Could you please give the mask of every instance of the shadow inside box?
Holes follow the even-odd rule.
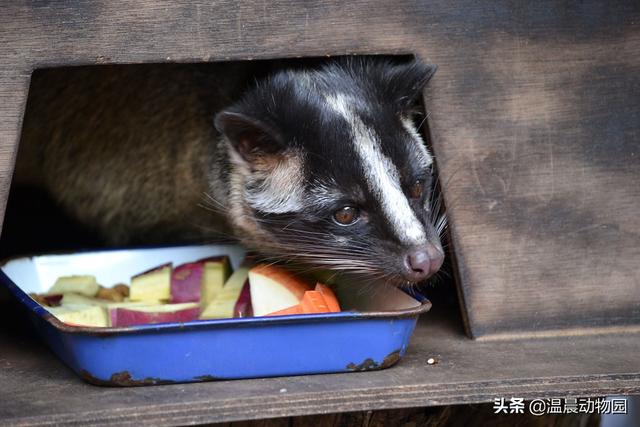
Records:
[[[11,188],[7,204],[2,232],[0,236],[0,259],[18,256],[81,249],[95,249],[105,247],[104,243],[95,232],[75,221],[65,214],[48,195],[45,191],[36,188],[15,186]]]

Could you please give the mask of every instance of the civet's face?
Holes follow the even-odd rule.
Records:
[[[250,91],[242,101],[216,116],[216,125],[227,139],[233,171],[230,176],[232,191],[231,203],[232,219],[246,243],[263,251],[311,265],[383,279],[398,284],[419,282],[434,274],[443,263],[443,252],[437,230],[443,223],[432,210],[432,159],[416,129],[414,118],[414,102],[435,69],[417,61],[399,64],[373,59],[353,59],[331,63],[315,70],[280,72]]]

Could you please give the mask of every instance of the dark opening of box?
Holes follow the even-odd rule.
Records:
[[[62,141],[66,138],[79,138],[78,132],[85,133],[83,142],[90,144],[93,137],[100,138],[105,129],[117,129],[110,134],[129,140],[135,156],[153,156],[153,140],[145,151],[137,147],[138,141],[130,133],[136,124],[136,114],[150,119],[159,114],[166,119],[156,123],[154,138],[200,138],[204,135],[216,136],[213,119],[218,109],[232,104],[255,83],[283,69],[308,69],[340,58],[304,58],[220,63],[111,65],[41,69],[33,73],[24,120],[22,139],[47,137],[39,129],[49,127],[58,133],[50,136]],[[36,183],[39,171],[24,159],[34,155],[21,143],[16,162],[16,170],[8,201],[0,243],[0,257],[5,258],[19,255],[116,247],[123,247],[119,242],[106,239],[90,221],[77,218],[62,208],[61,197],[65,190],[64,175],[54,185],[56,194]],[[105,159],[113,154],[107,149],[96,150],[92,159],[63,145],[54,152],[39,152],[40,156],[54,155],[77,159],[77,167],[66,173],[83,175],[81,179],[101,182],[99,164],[110,165]],[[430,299],[449,304],[457,304],[452,275],[451,259],[449,255],[435,283],[424,289]],[[196,104],[192,113],[208,115],[207,128],[190,133],[187,122],[172,123],[166,108],[184,109]],[[198,239],[174,237],[158,239],[151,233],[137,235],[128,245],[138,246],[195,243]],[[413,121],[424,139],[430,146],[428,127],[421,96],[415,106],[420,112]],[[163,91],[163,99],[174,97],[174,105],[153,102],[155,91]],[[103,187],[104,197],[110,197],[120,204],[126,195],[113,195],[107,182]],[[413,56],[385,56],[389,62],[400,64],[410,62]],[[131,181],[143,174],[154,173],[145,169],[131,172]],[[45,121],[60,121],[61,127],[45,126]],[[112,102],[93,102],[95,97],[108,97]],[[122,114],[122,108],[131,108],[133,115]],[[445,232],[443,244],[448,251],[449,240]],[[167,227],[171,227],[176,217],[167,219]],[[434,197],[440,197],[436,179]],[[210,93],[217,93],[216,99],[208,99]],[[171,133],[174,126],[181,130]],[[95,128],[96,134],[86,133]],[[176,235],[181,235],[179,226]]]

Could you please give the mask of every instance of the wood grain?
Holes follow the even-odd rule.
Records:
[[[608,326],[621,327],[640,324],[640,219],[636,213],[640,202],[638,138],[640,133],[640,4],[633,1],[606,3],[593,0],[552,2],[397,1],[306,2],[293,8],[289,1],[262,2],[254,1],[131,2],[89,2],[77,3],[5,1],[0,19],[0,52],[2,59],[0,82],[0,200],[5,204],[31,69],[73,64],[207,61],[364,53],[413,53],[441,66],[425,95],[433,143],[451,220],[452,240],[469,334],[476,336]]]
[[[431,115],[430,124],[445,194],[470,332],[475,337],[491,334],[514,334],[536,331],[640,324],[640,220],[636,212],[640,206],[640,156],[638,142],[640,135],[640,56],[639,7],[612,8],[606,20],[599,7],[588,2],[580,15],[569,15],[568,3],[546,12],[530,8],[530,17],[518,22],[513,34],[483,34],[476,49],[466,48],[453,66],[441,67],[440,76],[448,82],[435,81],[428,96]],[[556,18],[564,13],[563,28],[559,28]],[[585,26],[602,18],[597,29]]]

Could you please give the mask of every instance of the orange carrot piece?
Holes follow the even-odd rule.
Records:
[[[320,292],[316,291],[306,291],[302,299],[300,304],[302,308],[303,313],[307,314],[316,313],[325,313],[330,311],[324,298]]]
[[[266,316],[273,316],[288,315],[303,314],[302,307],[298,304],[278,311],[267,314]]]
[[[321,293],[326,303],[330,312],[340,312],[341,310],[339,303],[335,294],[328,286],[318,282],[316,285],[315,290]]]
[[[305,292],[300,304],[289,307],[285,309],[267,314],[267,316],[305,314],[323,313],[332,312],[339,312],[340,310],[339,304],[335,295],[331,289],[325,285],[318,283],[316,285],[316,290],[311,290]]]

